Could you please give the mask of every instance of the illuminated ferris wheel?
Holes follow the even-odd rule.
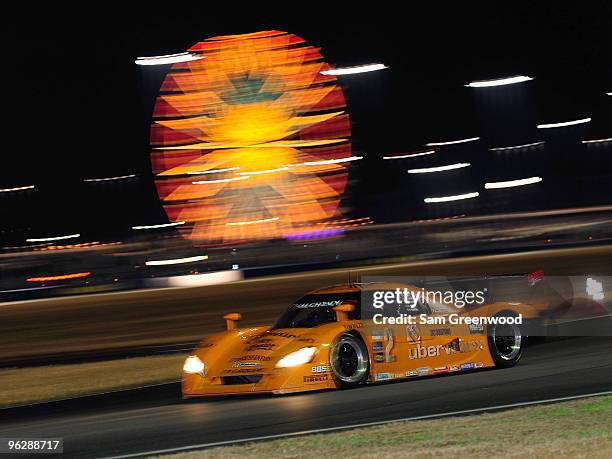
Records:
[[[335,76],[327,74],[328,67],[319,51],[297,36],[279,31],[268,31],[251,34],[212,37],[189,48],[194,60],[174,64],[162,84],[155,106],[151,130],[152,164],[159,196],[170,221],[187,222],[178,228],[196,243],[233,241],[287,237],[297,232],[314,231],[339,214],[339,202],[347,182],[347,173],[351,158],[350,127],[344,96]]]

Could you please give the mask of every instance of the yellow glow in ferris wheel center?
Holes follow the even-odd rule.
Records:
[[[259,144],[282,139],[294,133],[289,129],[291,122],[291,115],[281,107],[276,107],[263,103],[256,104],[227,106],[223,121],[212,129],[211,137],[223,142],[242,144]]]

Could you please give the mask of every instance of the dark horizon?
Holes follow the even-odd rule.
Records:
[[[118,20],[111,14],[72,25],[69,21],[30,21],[20,26],[11,39],[18,44],[9,72],[9,151],[0,178],[0,189],[36,185],[36,190],[0,194],[1,245],[17,245],[26,238],[52,233],[79,232],[86,237],[122,237],[132,225],[165,222],[165,214],[158,202],[149,163],[148,135],[152,106],[166,68],[135,66],[135,57],[178,52],[207,37],[269,29],[286,30],[321,48],[326,61],[339,67],[382,61],[389,70],[341,78],[351,118],[353,150],[365,158],[351,167],[352,184],[342,206],[354,217],[370,216],[376,221],[402,221],[459,214],[477,214],[610,203],[612,196],[607,187],[612,175],[610,144],[587,148],[578,141],[610,137],[612,78],[609,62],[609,8],[573,6],[553,9],[543,5],[515,8],[503,7],[450,11],[367,12],[355,21],[350,14],[322,18],[296,11],[279,18],[238,18],[224,14],[184,14],[175,19],[160,12],[155,19]],[[542,175],[546,187],[533,192],[522,190],[455,206],[431,208],[422,204],[422,197],[443,188],[446,194],[472,189],[489,180],[502,180],[508,176]],[[435,158],[392,164],[381,156],[423,149],[424,143],[481,136],[478,148],[446,148]],[[471,161],[473,166],[467,175],[449,172],[441,181],[406,176],[405,169],[448,163],[456,159]],[[534,77],[535,81],[483,93],[463,86],[470,81],[522,74]],[[490,147],[530,143],[546,139],[545,151],[530,149],[491,159]],[[571,120],[590,116],[593,122],[558,132],[538,132],[536,124]],[[109,183],[82,182],[86,179],[136,174],[135,178]]]

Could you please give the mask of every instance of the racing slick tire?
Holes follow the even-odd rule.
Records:
[[[491,355],[497,367],[512,367],[520,360],[525,343],[525,336],[523,336],[520,325],[514,324],[493,324],[489,330],[488,335],[488,341]],[[503,311],[495,315],[495,317],[519,317],[514,312],[508,311]]]
[[[364,383],[367,379],[369,371],[369,357],[367,349],[365,345],[361,339],[351,334],[344,334],[339,337],[330,350],[330,364],[335,380],[339,383],[340,387],[352,387]]]

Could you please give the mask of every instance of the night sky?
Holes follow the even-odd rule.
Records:
[[[38,191],[0,194],[0,245],[17,244],[29,235],[79,232],[99,238],[123,235],[133,225],[166,221],[153,185],[148,156],[148,132],[152,106],[167,67],[141,67],[134,64],[135,57],[180,52],[207,37],[272,29],[289,31],[322,48],[325,59],[338,67],[382,61],[390,69],[342,79],[351,118],[355,153],[366,156],[351,172],[354,184],[344,205],[355,216],[372,215],[379,221],[409,220],[422,215],[420,190],[432,185],[416,182],[404,185],[405,176],[390,177],[389,165],[381,160],[383,154],[416,151],[426,142],[482,136],[484,152],[490,146],[518,144],[538,140],[535,124],[593,117],[593,123],[571,134],[581,138],[612,137],[612,97],[604,95],[612,90],[611,39],[612,13],[608,2],[572,2],[572,6],[559,6],[562,2],[529,2],[517,7],[515,2],[460,3],[471,6],[448,8],[442,1],[426,9],[391,7],[392,3],[353,4],[343,12],[329,12],[328,6],[290,2],[279,8],[244,9],[239,1],[223,10],[209,10],[205,1],[188,8],[170,3],[161,9],[129,15],[122,11],[79,11],[24,14],[7,28],[9,47],[4,87],[4,145],[0,189],[35,184]],[[534,81],[484,97],[463,86],[470,81],[519,74],[536,77]],[[550,150],[546,159],[518,161],[545,172],[562,168],[551,181],[560,184],[574,173],[574,159],[557,164]],[[599,187],[612,176],[612,156],[608,153],[596,155]],[[110,184],[83,183],[82,179],[137,174],[136,178]],[[500,170],[476,160],[472,176],[500,175]],[[584,197],[597,203],[612,201],[610,194]],[[477,153],[459,150],[450,153],[467,157]],[[491,203],[474,212],[495,212]],[[557,139],[556,148],[564,149],[566,139]],[[502,210],[512,209],[512,203],[505,202]],[[406,207],[397,212],[398,202]]]

